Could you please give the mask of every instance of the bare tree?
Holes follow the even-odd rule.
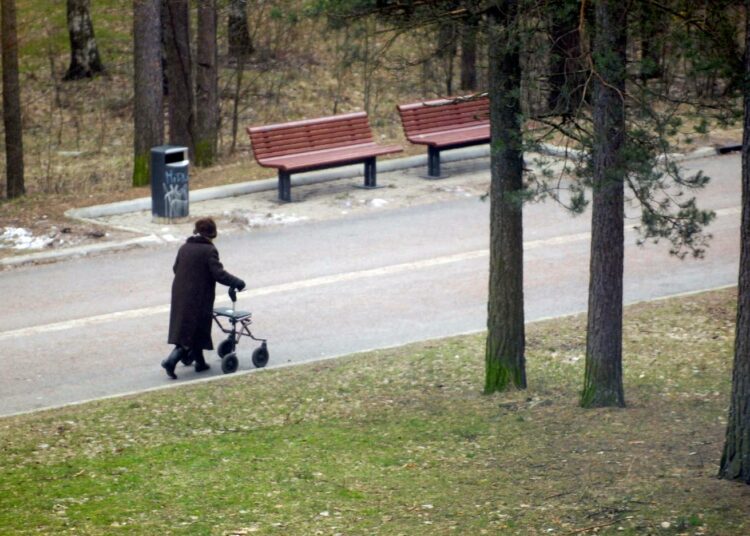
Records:
[[[196,118],[195,163],[200,166],[209,166],[214,162],[217,147],[219,112],[218,89],[217,20],[216,0],[199,0],[198,7],[196,90]]]
[[[249,56],[254,52],[254,48],[250,36],[247,13],[247,0],[230,0],[228,14],[228,54],[230,57],[237,58]]]
[[[163,92],[161,42],[161,0],[134,0],[133,5],[134,65],[134,155],[133,186],[148,185],[150,176],[150,149],[155,146],[162,145],[164,141]]]
[[[90,14],[90,0],[67,0],[67,23],[69,35],[71,52],[70,64],[63,80],[74,80],[86,78],[90,78],[96,74],[104,71],[95,38],[93,26]]]
[[[20,96],[17,30],[15,0],[0,0],[2,44],[3,98],[3,118],[5,130],[6,164],[6,194],[8,198],[17,198],[25,194],[24,172],[22,114]]]
[[[165,0],[166,26],[165,34],[168,86],[168,118],[169,128],[168,139],[171,144],[184,146],[188,148],[191,159],[195,157],[195,147],[194,138],[195,132],[194,97],[190,37],[189,0]]]
[[[601,0],[596,3],[596,30],[593,53],[595,75],[593,121],[594,136],[592,151],[593,192],[591,250],[585,375],[580,404],[585,407],[625,406],[622,376],[623,264],[624,256],[624,189],[626,170],[623,154],[626,133],[624,95],[626,72],[627,20],[628,4],[619,0]]]
[[[502,391],[512,386],[519,388],[526,388],[523,278],[523,231],[522,222],[523,162],[520,90],[521,70],[518,37],[514,32],[517,27],[519,12],[518,0],[505,0],[488,13],[490,126],[491,133],[490,240],[490,265],[485,374],[485,394]]]
[[[719,478],[738,480],[750,484],[750,87],[746,81],[743,88],[744,120],[742,151],[742,199],[741,248],[739,272],[737,315],[734,354],[732,389],[725,442],[720,464]],[[750,17],[746,16],[745,25],[745,34],[746,50],[750,50]],[[744,57],[745,80],[750,74],[750,55],[746,52]],[[745,8],[750,14],[750,0],[745,0]]]

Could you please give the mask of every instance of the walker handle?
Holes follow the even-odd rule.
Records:
[[[234,287],[230,287],[228,293],[230,298],[233,303],[237,301],[237,294],[236,296],[237,291]]]

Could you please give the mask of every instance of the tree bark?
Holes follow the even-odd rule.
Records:
[[[514,34],[518,15],[518,0],[506,0],[500,4],[498,9],[489,13],[488,32],[490,119],[491,140],[490,233],[490,266],[488,312],[488,330],[485,353],[485,394],[502,391],[511,387],[526,388],[523,277],[523,231],[522,222],[523,164],[520,91],[521,73],[518,39]]]
[[[254,52],[254,48],[250,36],[247,13],[247,0],[230,0],[228,14],[228,55],[235,59],[248,56]]]
[[[593,181],[592,228],[585,375],[581,401],[582,407],[625,406],[622,378],[622,311],[624,244],[624,188],[625,170],[622,153],[624,146],[626,129],[623,97],[625,88],[627,3],[617,0],[599,0],[596,5],[596,34],[593,49],[595,76],[593,122],[594,140],[592,151]]]
[[[191,51],[190,42],[189,0],[166,0],[166,51],[169,95],[168,96],[168,108],[169,128],[168,139],[170,144],[187,147],[192,160],[195,156],[195,131],[194,98]]]
[[[744,115],[742,154],[742,204],[741,249],[739,271],[737,312],[731,398],[724,446],[720,464],[719,478],[738,480],[750,484],[750,84],[750,54],[746,53],[744,59],[745,81],[743,89]],[[746,17],[746,46],[750,46],[750,17]],[[746,11],[750,14],[750,0],[745,0]]]
[[[572,116],[583,100],[587,72],[583,63],[579,29],[580,19],[580,2],[571,2],[564,0],[549,0],[551,22],[550,29],[552,44],[550,54],[548,107],[551,112],[565,116]]]
[[[15,0],[1,0],[0,7],[2,20],[0,21],[2,37],[3,105],[3,117],[5,133],[6,163],[6,197],[11,199],[25,195],[24,172],[23,141],[22,115],[20,93],[17,32],[16,11]]]
[[[133,186],[143,186],[150,183],[150,148],[164,144],[163,88],[161,41],[161,0],[133,0],[134,68],[134,151]]]
[[[70,65],[63,79],[67,81],[93,77],[96,74],[104,72],[94,34],[93,26],[90,15],[90,0],[67,0],[67,23],[69,34],[71,53]]]
[[[474,16],[469,16],[464,19],[461,28],[461,77],[460,88],[464,91],[474,91],[477,86],[476,57],[477,47],[478,19]]]
[[[198,26],[196,88],[196,122],[195,163],[199,166],[211,166],[215,159],[217,146],[219,113],[218,106],[218,65],[217,40],[217,17],[216,0],[198,0]]]
[[[435,55],[443,62],[446,97],[452,95],[453,90],[454,59],[457,52],[457,26],[454,20],[449,20],[440,24],[437,35],[437,43]]]
[[[660,39],[660,35],[664,27],[665,21],[661,11],[648,2],[644,2],[639,5],[640,10],[639,15],[639,25],[641,52],[640,77],[642,81],[658,78],[662,76],[661,63],[661,48],[659,44]]]

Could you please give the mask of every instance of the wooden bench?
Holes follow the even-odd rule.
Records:
[[[440,151],[490,142],[489,113],[489,97],[475,98],[442,99],[399,105],[398,110],[406,137],[411,143],[428,145],[428,178],[440,178]]]
[[[247,128],[255,158],[260,165],[278,169],[278,198],[283,201],[291,201],[291,173],[301,172],[359,163],[364,163],[364,188],[376,188],[376,156],[400,152],[402,148],[396,145],[381,146],[374,142],[366,112],[353,113],[256,127]]]

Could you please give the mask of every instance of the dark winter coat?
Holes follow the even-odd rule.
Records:
[[[216,247],[207,238],[198,235],[189,237],[186,243],[179,249],[173,268],[175,276],[173,281],[168,342],[174,344],[189,348],[209,350],[213,349],[211,334],[212,322],[212,312],[214,304],[216,282],[236,288],[244,287],[242,280],[224,270]]]

